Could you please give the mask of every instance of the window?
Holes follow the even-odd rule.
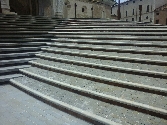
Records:
[[[87,7],[85,6],[82,7],[82,12],[87,13]]]
[[[86,9],[82,8],[82,12],[84,12],[84,10]]]
[[[141,17],[139,17],[139,22],[141,22]]]
[[[157,12],[156,15],[159,15],[159,12]]]
[[[128,19],[125,20],[128,21]]]
[[[132,18],[132,21],[134,21],[134,18]]]
[[[112,13],[112,7],[111,9],[111,15]]]
[[[139,5],[139,10],[142,11],[142,5]]]
[[[156,24],[159,24],[159,20],[156,20]]]
[[[145,12],[149,12],[149,5],[147,5],[147,11]]]
[[[126,12],[126,18],[127,16],[127,10]]]
[[[131,15],[134,15],[134,8],[133,10],[133,14]]]
[[[135,3],[135,1],[132,2]]]
[[[139,0],[141,1],[143,0]]]
[[[146,19],[150,18],[148,17],[147,15]]]
[[[166,19],[166,26],[167,24],[167,17]]]

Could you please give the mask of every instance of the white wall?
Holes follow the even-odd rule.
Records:
[[[122,3],[121,6],[121,19],[127,21],[125,20],[132,21],[132,18],[134,18],[134,21],[139,21],[139,5],[142,5],[142,22],[150,22],[152,19],[152,23],[154,19],[154,12],[152,12],[156,9],[155,8],[159,7],[165,4],[166,2],[167,4],[167,0],[134,0],[130,0],[130,1]],[[118,6],[112,8],[112,15],[117,15]],[[147,12],[147,7],[149,4],[149,12]],[[134,10],[134,16],[133,13],[133,8]],[[127,12],[127,17],[126,14],[126,10]],[[133,1],[134,1],[136,2],[134,3]]]

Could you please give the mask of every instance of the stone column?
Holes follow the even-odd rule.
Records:
[[[1,5],[2,13],[5,14],[15,14],[17,13],[11,12],[10,11],[9,0],[1,0]]]
[[[0,13],[2,13],[1,4],[1,0],[0,3]]]
[[[1,6],[3,15],[4,14],[8,14],[10,11],[9,0],[1,0]]]
[[[54,16],[56,16],[58,18],[63,18],[64,12],[63,14],[64,6],[64,0],[53,0],[53,4]]]

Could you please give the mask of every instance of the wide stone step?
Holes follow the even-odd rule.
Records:
[[[49,32],[50,34],[63,35],[124,35],[139,36],[166,36],[167,34],[164,32],[132,32],[134,33],[130,32]]]
[[[63,43],[77,43],[83,45],[81,44],[86,44],[101,45],[108,45],[123,46],[132,46],[147,47],[155,47],[166,48],[167,46],[167,42],[163,41],[139,41],[135,40],[137,41],[125,40],[111,40],[113,41],[109,40],[100,40],[84,39],[63,39],[59,38],[61,39],[57,38],[59,39],[50,39],[54,42]]]
[[[0,38],[4,39],[5,38],[9,39],[10,37],[10,39],[15,38],[24,38],[37,37],[50,38],[54,38],[54,36],[50,34],[37,35],[35,34],[31,35],[33,34],[27,35],[29,34],[17,35],[9,35],[5,34],[7,35],[0,35]]]
[[[128,62],[115,61],[109,60],[101,60],[89,58],[78,57],[77,59],[77,56],[71,56],[58,54],[48,53],[39,53],[41,54],[36,54],[36,56],[42,59],[44,59],[54,61],[64,62],[69,64],[73,64],[80,65],[88,67],[94,67],[100,69],[104,69],[111,71],[116,71],[123,72],[127,73],[127,72],[135,74],[143,75],[144,74],[150,76],[150,75],[153,76],[166,77],[167,75],[167,70],[166,66],[162,66],[152,65],[138,63]]]
[[[110,35],[101,35],[103,36],[97,35],[88,35],[90,36],[86,35],[54,35],[59,38],[63,38],[78,39],[90,39],[105,40],[135,40],[148,41],[146,40],[153,41],[165,41],[167,40],[167,36],[149,36],[151,37],[143,36],[139,36],[123,35],[112,36]]]
[[[92,44],[91,42],[83,43],[82,44],[78,42],[66,42],[62,43],[60,40],[60,42],[48,43],[46,44],[51,46],[58,45],[63,45],[67,46],[66,45],[69,47],[70,46],[82,48],[82,47],[85,48],[85,47],[96,48],[93,50],[97,50],[95,49],[97,48],[101,49],[100,48],[104,50],[106,49],[106,51],[109,49],[122,49],[122,51],[125,50],[144,51],[148,50],[149,51],[167,51],[167,44],[161,44],[163,45],[159,47],[158,45],[158,47],[152,46],[144,46],[144,45],[148,45],[149,44],[144,44],[143,46],[140,46],[141,45],[143,44],[139,44],[139,47],[138,45],[137,47],[138,44],[136,44],[134,43],[133,47],[132,45],[128,45],[124,46],[126,45],[116,44],[118,45],[112,44],[114,45],[110,44],[105,44],[105,41],[103,45],[102,43],[102,41],[100,45],[96,44]]]
[[[11,58],[9,59],[16,58],[23,58],[35,56],[35,54],[40,53],[38,52],[42,52],[40,51],[36,52],[27,52],[15,53],[1,54],[0,53],[0,57],[1,61],[3,59],[8,59]]]
[[[72,28],[66,28],[66,26],[63,30],[63,27],[59,28],[58,26],[55,30],[54,28],[55,31],[62,32],[91,32],[89,31],[94,32],[149,32],[147,31],[152,32],[166,32],[167,30],[167,29],[160,28],[154,29],[156,28],[135,28],[137,29],[133,28],[124,28],[126,29],[118,28],[98,28],[94,29],[96,28],[90,29],[92,28],[87,29],[81,28],[76,29]]]
[[[28,63],[28,61],[38,59],[36,58],[22,58],[20,59],[15,59],[1,60],[0,62],[0,66],[4,66],[3,67],[6,65],[11,65],[11,63],[14,67],[15,64],[19,64]]]
[[[3,44],[5,42],[10,43],[20,43],[33,42],[39,42],[43,43],[44,42],[48,42],[52,40],[49,38],[18,38],[20,39],[16,38],[12,38],[14,39],[8,38],[4,38],[6,39],[0,39]]]
[[[104,45],[105,47],[101,46],[89,45],[74,45],[55,43],[49,43],[48,45],[52,46],[53,47],[65,48],[72,49],[88,50],[91,51],[98,51],[111,52],[126,53],[139,54],[154,55],[167,55],[167,53],[166,48],[155,48],[149,47],[151,48],[145,47],[144,46],[142,50],[142,47],[128,47],[130,48],[123,46],[125,47],[120,47],[120,48],[116,46],[117,47],[110,45]],[[112,46],[111,48],[109,47],[105,48],[107,47],[105,46]]]
[[[50,24],[56,24],[59,22],[57,21],[40,21],[31,19],[29,20],[15,20],[17,19],[10,20],[4,19],[6,20],[2,19],[0,20],[0,24],[4,24],[3,23],[7,25],[8,24],[16,24],[20,25],[23,24],[21,25],[34,24],[38,24],[36,25],[41,24],[47,24],[45,25]]]
[[[37,35],[42,34],[40,35],[44,34],[48,34],[48,32],[46,31],[35,31],[31,30],[33,31],[28,31],[24,30],[23,32],[22,30],[18,31],[20,30],[16,31],[8,30],[10,31],[0,31],[0,34],[9,34],[7,35],[12,34],[34,34],[32,35],[36,34]]]
[[[24,75],[20,74],[9,74],[11,75],[6,75],[0,76],[0,85],[3,84],[7,84],[4,82],[8,82],[10,79],[15,78],[16,78]]]
[[[1,48],[0,51],[1,54],[8,53],[16,53],[16,52],[20,53],[21,51],[24,52],[28,52],[41,51],[39,50],[43,47],[41,46],[42,47],[24,47],[10,48]],[[45,47],[47,48],[49,46],[42,46]]]
[[[48,26],[50,25],[42,26],[34,26],[36,25],[32,26],[28,25],[29,26],[24,26],[20,25],[22,26],[12,25],[4,25],[0,27],[3,28],[23,28],[36,29],[36,28],[39,29],[54,29],[54,26]]]
[[[37,96],[41,98],[45,101],[48,102],[57,107],[57,106],[64,110],[69,112],[69,111],[90,121],[93,123],[98,125],[103,124],[108,125],[112,124],[115,125],[119,125],[119,124],[103,117],[97,115],[89,111],[87,111],[85,110],[85,106],[79,107],[81,106],[74,106],[79,104],[83,101],[79,101],[82,100],[87,99],[87,101],[91,100],[95,101],[95,100],[87,98],[81,95],[79,95],[75,93],[71,92],[67,90],[64,90],[63,89],[59,88],[46,84],[42,82],[38,82],[37,80],[32,79],[25,76],[22,77],[16,78],[17,79],[10,80],[14,85],[19,87],[26,91],[28,91],[32,95]],[[36,87],[38,86],[35,82],[40,83],[39,85],[42,87],[47,87],[46,90],[50,89],[52,86],[52,90],[55,90],[51,92],[54,94],[52,96],[47,94],[45,93],[47,92],[42,92],[40,88]],[[67,93],[68,96],[68,94],[72,97],[76,97],[77,100],[76,101],[74,104],[71,104],[70,100],[66,96],[64,99],[64,97]],[[25,79],[28,84],[29,85],[22,84],[22,79]],[[34,86],[30,87],[30,84],[27,82],[30,82],[35,83]],[[54,97],[56,93],[58,94],[57,97],[58,98]],[[62,94],[64,94],[63,98],[62,97],[61,98]],[[63,100],[66,98],[67,98],[67,100]]]
[[[156,55],[152,55],[136,54],[121,53],[113,52],[109,52],[97,51],[81,50],[75,49],[61,48],[55,47],[52,47],[48,48],[42,48],[42,50],[47,52],[49,53],[53,53],[65,55],[77,56],[80,57],[93,58],[103,60],[111,60],[127,62],[132,62],[148,64],[162,65],[166,65],[167,61],[166,56]]]
[[[48,31],[53,31],[53,28],[45,28],[41,29],[43,28],[38,29],[32,28],[34,29],[27,28],[23,28],[25,27],[21,28],[23,27],[19,28],[14,27],[16,28],[9,27],[5,28],[0,27],[0,31],[45,31],[50,32]]]
[[[35,47],[33,46],[46,46],[47,44],[47,42],[16,42],[14,43],[0,43],[0,47],[4,47],[2,48],[7,47],[14,47],[14,46],[18,47],[23,46],[21,47],[27,46],[31,47],[31,46]]]
[[[7,73],[19,71],[19,69],[26,68],[26,67],[30,67],[30,65],[21,65],[19,66],[14,66],[4,67],[0,68],[0,73],[2,76],[5,72],[5,75]]]
[[[55,28],[58,29],[62,28],[63,29],[101,29],[106,28],[104,29],[113,28],[117,28],[114,26],[118,26],[122,27],[123,26],[119,24],[115,25],[117,24],[113,24],[114,27],[110,26],[104,26],[106,25],[102,26],[104,25],[100,26],[88,26],[90,25],[84,26],[73,26],[63,27],[65,26],[61,27],[56,26]],[[154,29],[159,28],[164,29],[160,27],[151,27],[149,27],[153,29],[154,28]],[[134,26],[136,25],[129,25],[129,28]],[[133,29],[136,28],[137,30],[138,27],[134,27]],[[143,27],[139,27],[140,30],[140,28],[144,28]],[[164,28],[165,32],[166,30],[165,29],[167,28]],[[120,29],[122,29],[121,27]],[[146,27],[145,29],[147,29]],[[118,28],[119,30],[119,27]]]
[[[113,101],[109,101],[108,99],[107,103],[104,98],[105,94],[101,94],[100,98],[98,95],[99,93],[94,92],[83,89],[79,87],[72,88],[71,84],[68,88],[67,85],[56,85],[56,82],[51,82],[51,79],[45,79],[46,77],[40,81],[24,76],[22,77],[16,78],[10,81],[14,84],[20,87],[36,96],[40,96],[43,99],[50,102],[52,101],[52,104],[59,105],[62,107],[77,113],[78,114],[85,116],[85,117],[93,119],[96,124],[99,122],[99,123],[104,124],[114,124],[118,123],[123,124],[128,124],[126,123],[135,124],[137,120],[141,123],[146,121],[142,119],[142,120],[143,121],[139,120],[144,114],[144,118],[147,117],[151,117],[151,119],[156,120],[151,122],[156,123],[157,119],[159,122],[159,118],[154,116],[149,115],[139,112],[137,112],[131,109],[127,109],[127,107],[117,103],[113,103]],[[46,84],[46,80],[48,82],[50,80],[50,84]],[[166,121],[167,120],[163,120],[160,122],[165,123]],[[37,76],[32,75],[36,78],[39,76]],[[132,117],[133,115],[133,120],[129,117]],[[108,98],[111,97],[110,95]],[[122,117],[125,116],[127,117]]]
[[[75,28],[73,29],[77,28],[75,29],[80,28],[105,28],[116,27],[116,26],[124,28],[133,27],[134,25],[134,28],[144,28],[142,27],[150,28],[154,28],[161,27],[164,25],[152,26],[148,26],[141,24],[137,24],[123,23],[114,23],[106,24],[108,23],[104,24],[84,24],[86,25],[82,24],[67,24],[67,28]]]
[[[39,68],[35,67],[29,67],[31,68],[20,69],[20,70],[22,73],[31,77],[37,77],[37,79],[38,79],[49,82],[50,81],[55,82],[53,83],[58,84],[66,87],[68,86],[74,89],[75,87],[79,87],[85,90],[89,90],[93,92],[89,92],[92,93],[97,92],[103,95],[104,93],[107,97],[107,95],[112,96],[109,100],[113,100],[115,101],[118,99],[114,100],[115,97],[120,98],[117,100],[121,100],[118,102],[124,102],[133,101],[130,103],[136,102],[151,105],[149,106],[154,106],[164,109],[166,109],[165,103],[166,97],[163,96],[163,95],[155,93],[149,93],[146,91],[132,89],[124,86],[115,86],[112,84],[107,84],[100,81],[95,81],[91,79],[87,79],[85,78],[72,75],[69,74],[69,73],[57,71],[50,67],[50,71],[47,69],[43,67]],[[159,102],[161,103],[161,107],[160,105],[157,106],[157,103],[159,103],[158,99],[160,99],[161,97],[163,101],[164,99],[164,102]],[[148,101],[148,99],[146,102],[146,98],[150,98],[150,101],[153,100],[155,100],[154,105],[153,103]],[[125,95],[129,95],[130,96],[125,96]],[[129,103],[126,104],[130,105]],[[134,96],[135,94],[136,98]],[[136,108],[138,104],[137,103]],[[125,99],[124,101],[122,100]],[[156,99],[157,97],[157,101]]]
[[[111,84],[111,83],[116,85],[130,87],[143,90],[144,89],[148,91],[150,90],[151,91],[158,92],[167,93],[167,90],[164,88],[162,87],[165,85],[166,79],[164,78],[156,78],[149,76],[144,76],[132,74],[125,73],[127,74],[121,72],[111,71],[99,69],[92,67],[92,68],[84,66],[75,65],[64,63],[39,59],[35,61],[30,61],[31,64],[36,66],[39,67],[43,67],[43,68],[51,70],[52,69],[56,71],[65,72],[67,73],[75,76],[76,75],[82,78],[92,79],[98,81],[98,80],[103,82],[107,84]],[[151,86],[154,85],[156,86]],[[52,68],[49,68],[50,67]]]
[[[69,125],[92,125],[92,124],[81,119],[75,117],[70,114],[65,112],[61,110],[61,108],[56,107],[56,108],[43,102],[39,100],[38,101],[38,97],[35,98],[24,91],[25,92],[21,91],[20,90],[17,86],[11,86],[15,84],[10,84],[7,82],[8,84],[2,85],[0,88],[0,98],[4,101],[0,101],[1,108],[0,109],[0,110],[2,114],[0,118],[1,124],[8,124],[6,125],[15,124],[20,125],[25,124],[29,124],[29,125],[33,124],[48,125],[55,125],[55,123],[58,125],[68,124]],[[5,117],[10,116],[9,120]]]

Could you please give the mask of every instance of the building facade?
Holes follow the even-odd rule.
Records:
[[[111,6],[116,3],[115,2],[114,0],[1,0],[1,7],[3,11],[2,13],[6,13],[4,14],[11,13],[16,13],[19,15],[28,15],[26,14],[33,15],[52,16],[56,16],[62,18],[111,18]]]
[[[128,0],[120,4],[121,8],[120,6],[121,18],[121,20],[128,21],[134,21],[149,22],[154,23],[155,18],[155,14],[154,13],[155,9],[167,3],[167,0]],[[112,15],[116,15],[117,17],[118,5],[116,5],[112,7]],[[140,8],[141,10],[141,11],[139,10]]]
[[[167,25],[167,4],[166,4],[162,6],[156,9],[155,9],[154,13],[155,17],[154,23],[156,24],[160,24]]]

